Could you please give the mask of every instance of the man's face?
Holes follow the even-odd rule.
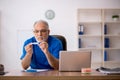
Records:
[[[38,42],[45,41],[47,41],[49,33],[50,32],[47,26],[48,25],[46,25],[43,23],[39,23],[35,24],[33,32],[34,32],[35,37]]]

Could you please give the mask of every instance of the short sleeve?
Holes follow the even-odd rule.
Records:
[[[63,47],[62,44],[60,40],[57,40],[55,44],[54,42],[54,46],[53,44],[54,48],[52,53],[54,56],[55,57],[58,59],[59,59],[59,54],[62,49],[63,51]]]
[[[21,60],[25,57],[26,53],[25,46],[32,42],[33,42],[34,38],[34,37],[31,38],[25,41],[23,46],[22,49],[22,54],[20,58]]]
[[[25,56],[26,55],[25,46],[28,44],[25,42],[22,49],[22,54],[20,58],[22,60]]]

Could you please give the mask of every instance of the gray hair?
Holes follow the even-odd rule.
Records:
[[[39,20],[35,22],[33,26],[34,26],[38,23],[44,23],[49,29],[49,25],[47,21],[41,20]]]

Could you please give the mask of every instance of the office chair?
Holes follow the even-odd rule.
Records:
[[[57,38],[61,41],[63,46],[63,50],[67,50],[67,43],[65,37],[61,35],[50,35]]]

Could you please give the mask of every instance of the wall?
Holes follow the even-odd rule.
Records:
[[[0,40],[0,63],[2,63],[4,64],[6,69],[21,69],[20,62],[19,58],[21,53],[18,53],[18,31],[21,30],[31,30],[33,25],[34,21],[41,19],[47,20],[49,24],[50,25],[51,33],[52,34],[60,34],[65,36],[67,40],[68,51],[69,50],[77,50],[77,20],[76,16],[78,7],[79,8],[120,8],[120,4],[119,6],[120,0],[0,0]],[[45,18],[44,14],[46,10],[51,9],[55,11],[55,18],[52,20],[48,20]]]

